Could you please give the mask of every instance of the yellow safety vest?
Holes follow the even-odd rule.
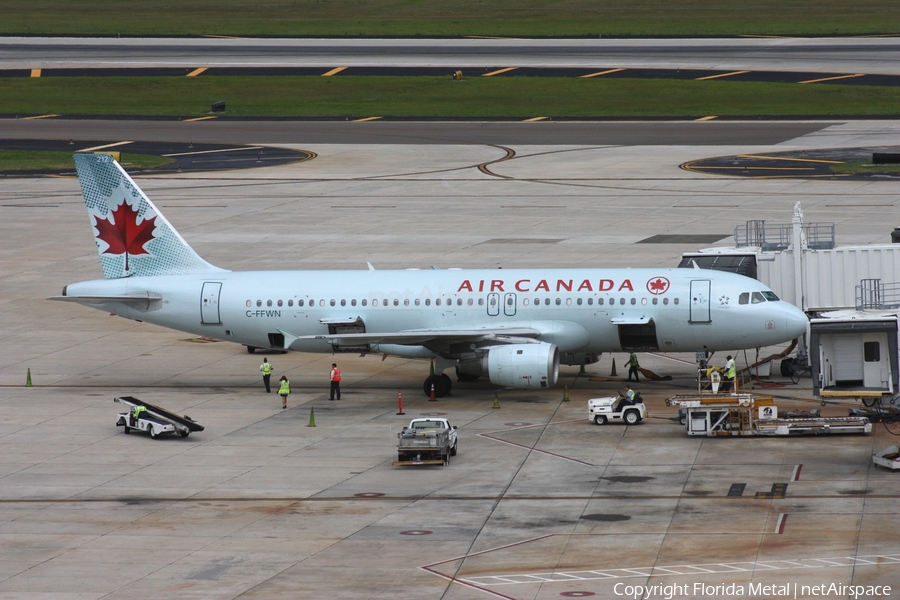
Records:
[[[736,370],[734,360],[726,361],[726,377],[729,379],[734,379],[736,374]]]
[[[282,395],[286,395],[290,394],[290,385],[288,380],[284,380],[280,382],[279,394]]]
[[[272,367],[270,363],[266,362],[262,364],[260,368],[264,375],[271,375],[272,371]]]

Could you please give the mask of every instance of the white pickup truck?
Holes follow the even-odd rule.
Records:
[[[449,456],[457,456],[458,446],[457,428],[451,425],[448,419],[435,417],[412,419],[408,425],[398,434],[398,459],[391,464],[398,466],[440,464],[445,465],[449,464]]]

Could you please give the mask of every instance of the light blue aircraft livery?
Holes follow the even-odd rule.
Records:
[[[484,376],[497,385],[522,389],[554,386],[560,363],[574,365],[593,363],[603,351],[698,352],[754,348],[787,342],[805,333],[808,321],[803,311],[783,301],[757,280],[731,273],[693,268],[372,270],[354,271],[267,271],[233,272],[208,264],[188,244],[111,155],[75,154],[74,158],[105,278],[67,285],[61,296],[52,299],[79,303],[134,320],[246,345],[251,352],[258,348],[324,353],[350,352],[432,360],[436,370],[423,383],[424,393],[443,396],[450,392],[451,380],[443,371],[455,367],[459,380],[470,381]]]

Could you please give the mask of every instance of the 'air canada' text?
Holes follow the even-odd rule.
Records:
[[[479,280],[471,281],[467,279],[462,282],[458,288],[457,292],[467,291],[472,292],[505,292],[509,291],[526,292],[536,292],[540,291],[551,292],[578,292],[635,291],[631,279],[625,279],[618,283],[611,279],[601,279],[597,281],[586,279],[579,281],[570,279],[566,280],[558,279],[554,281],[543,279],[536,281],[529,279],[522,279],[509,283],[504,280]]]

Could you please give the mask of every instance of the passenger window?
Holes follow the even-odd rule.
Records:
[[[631,305],[636,305],[636,298],[631,298]]]
[[[342,306],[346,306],[346,301],[345,299],[341,299],[340,303],[341,305]]]
[[[761,293],[757,292],[753,292],[751,296],[751,303],[754,304],[761,303],[765,301],[765,300]]]
[[[288,305],[289,307],[293,307],[293,300],[291,299],[288,300]]]
[[[581,306],[583,302],[583,299],[578,297],[576,302],[578,306]]]
[[[421,300],[417,298],[414,302],[415,306],[420,306],[420,304]]]
[[[605,300],[603,299],[605,298],[598,298],[597,302],[599,306],[600,305],[604,305]]]
[[[357,300],[355,299],[351,299],[351,306],[356,306],[357,304]]]
[[[550,298],[546,298],[544,304],[548,306],[550,305],[551,301],[551,299]]]
[[[678,299],[677,297],[673,299],[673,304],[678,305],[679,303],[679,297]]]
[[[528,306],[529,304],[529,299],[526,297],[527,298],[523,298],[523,306]]]
[[[626,304],[625,303],[625,298],[623,297],[624,298],[620,298],[619,304],[622,305]]]
[[[472,306],[473,304],[473,300],[470,296],[467,301],[468,306]],[[527,303],[527,298],[526,300],[526,305]]]
[[[331,299],[330,302],[330,306],[335,306],[336,304],[336,303],[335,299]]]
[[[256,302],[256,306],[259,307],[263,306],[262,305],[262,301],[258,299]]]
[[[557,306],[561,305],[561,300],[560,298],[556,298],[556,304]]]
[[[441,298],[437,298],[436,300],[435,298],[435,304],[436,306],[440,306],[442,302],[442,300]]]
[[[429,299],[425,299],[425,306],[430,306],[431,302],[431,300]]]
[[[652,300],[652,304],[654,305],[658,305],[658,299],[659,298],[655,297]]]
[[[749,303],[749,292],[744,292],[739,295],[739,304],[741,305],[745,305]]]
[[[267,300],[267,307],[271,307],[273,303],[272,300]]]
[[[457,304],[458,306],[462,306],[463,304],[463,302],[462,298],[458,298],[457,300]]]
[[[572,300],[571,298],[567,298],[566,300],[566,304],[567,306],[571,306],[572,304]]]
[[[298,307],[303,307],[304,305],[304,300],[302,299],[298,299],[297,303]]]
[[[588,306],[593,305],[593,298],[588,298],[587,301]],[[599,303],[600,303],[599,299],[598,302]]]
[[[664,298],[663,301],[663,305],[668,305],[669,301],[668,298]]]
[[[409,299],[404,299],[404,306],[409,306],[410,304],[410,303]]]
[[[277,302],[277,306],[280,307],[284,306],[283,305],[283,301],[279,299]]]
[[[484,304],[484,300],[483,298],[479,298],[478,300],[478,304],[479,306],[483,306]]]
[[[399,299],[394,299],[393,301],[393,305],[395,306],[399,306]]]
[[[379,305],[379,303],[378,299],[373,299],[372,302],[372,306],[374,307]]]
[[[361,302],[361,306],[365,307],[367,304],[367,299],[362,299]]]
[[[319,304],[320,307],[324,307],[325,305],[325,301],[324,299],[320,299]]]
[[[246,302],[246,306],[249,307],[253,306],[252,305],[252,301],[251,300],[247,300]]]

